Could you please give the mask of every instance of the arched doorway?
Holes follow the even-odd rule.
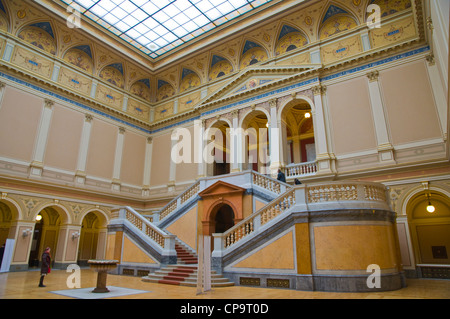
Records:
[[[429,189],[418,193],[411,198],[406,206],[407,214],[416,266],[419,271],[419,276],[429,278],[443,278],[450,279],[450,200],[448,196],[438,191]]]
[[[78,265],[83,266],[88,266],[87,261],[90,259],[100,259],[104,258],[105,254],[105,250],[107,226],[107,222],[105,217],[100,212],[96,211],[92,211],[85,215],[82,222],[79,247],[77,257],[77,261]]]
[[[253,170],[265,174],[269,171],[270,162],[269,149],[269,120],[267,115],[263,111],[257,110],[253,110],[243,119],[241,127],[245,131],[244,150],[244,159],[243,170]]]
[[[12,214],[11,210],[8,206],[8,205],[2,202],[0,202],[0,246],[6,243],[6,239],[8,239],[12,221]]]
[[[311,107],[306,101],[300,100],[294,100],[285,106],[281,114],[284,138],[287,142],[287,147],[284,148],[284,158],[287,165],[292,164],[297,164],[301,163],[312,162],[316,160],[316,152],[313,120]]]
[[[36,222],[32,239],[29,258],[29,268],[38,267],[41,260],[41,255],[46,247],[50,247],[52,256],[54,256],[56,252],[60,232],[61,218],[59,212],[53,207],[46,207],[40,211],[36,218]],[[54,263],[54,258],[51,259]]]
[[[229,138],[230,126],[227,122],[220,120],[215,123],[209,128],[208,137],[210,138],[210,142],[213,143],[214,147],[211,151],[214,153],[210,154],[215,157],[213,163],[209,164],[207,170],[209,176],[217,176],[231,173],[230,172],[230,152],[229,148],[230,144]]]
[[[234,212],[231,206],[227,204],[219,204],[215,210],[216,210],[214,219],[215,223],[214,228],[214,233],[222,233],[234,226],[234,221],[235,217]]]

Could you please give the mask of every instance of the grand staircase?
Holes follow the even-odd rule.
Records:
[[[142,277],[142,281],[146,282],[164,284],[184,286],[195,287],[197,286],[197,276],[198,270],[197,265],[169,265],[166,267],[156,271],[154,273],[150,273],[146,276]],[[227,287],[234,286],[234,283],[225,278],[214,271],[211,271],[211,287]]]
[[[170,265],[147,275],[142,278],[142,281],[146,282],[194,287],[197,285],[197,280],[198,266],[197,268],[198,259],[197,255],[188,247],[179,241],[175,245],[175,249],[177,252],[177,265]],[[211,287],[225,287],[234,286],[234,283],[225,278],[213,271],[211,273]]]
[[[177,264],[184,264],[189,265],[198,264],[198,258],[195,252],[190,250],[190,249],[178,241],[175,245],[175,249],[177,253]]]

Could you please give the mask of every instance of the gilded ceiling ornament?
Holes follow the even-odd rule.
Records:
[[[305,24],[309,26],[312,25],[313,21],[311,17],[310,16],[306,16],[305,19]]]
[[[66,44],[70,42],[71,42],[71,35],[65,35],[63,39],[63,42]]]
[[[26,16],[27,15],[25,10],[19,10],[17,13],[17,17],[20,19],[24,19]]]
[[[361,4],[361,0],[353,0],[352,3],[353,1],[353,5],[358,6]]]
[[[270,37],[266,32],[263,36],[263,39],[267,42],[271,41],[270,40]]]

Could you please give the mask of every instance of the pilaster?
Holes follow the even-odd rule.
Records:
[[[148,136],[147,140],[145,152],[144,174],[143,181],[143,186],[142,195],[144,196],[148,196],[149,194],[150,185],[151,177],[151,162],[153,147],[153,138]]]
[[[323,100],[326,94],[326,87],[322,85],[319,85],[312,88],[314,96],[314,103],[313,120],[316,149],[317,154],[316,159],[318,170],[318,174],[322,175],[325,174],[334,174],[335,158],[334,154],[330,153],[328,143],[324,109]]]
[[[115,191],[120,191],[121,184],[120,179],[121,167],[123,151],[124,142],[125,128],[121,127],[119,127],[118,135],[117,139],[116,146],[114,161],[114,166],[112,184],[112,190]]]
[[[77,165],[77,168],[75,176],[75,182],[79,184],[85,184],[86,172],[85,174],[88,151],[89,143],[91,131],[92,123],[93,116],[89,114],[85,114],[85,120],[83,126],[81,138],[80,148]]]
[[[374,71],[367,74],[369,81],[368,85],[371,104],[371,107],[375,125],[375,131],[378,145],[377,149],[379,156],[379,162],[383,164],[395,164],[394,152],[394,148],[391,142],[388,131],[388,127],[386,122],[386,118],[384,112],[384,108],[378,81],[379,77],[379,71]]]
[[[48,99],[44,99],[44,105],[42,115],[37,134],[37,138],[35,143],[35,147],[31,163],[30,164],[30,176],[40,177],[42,175],[43,169],[44,164],[43,164],[45,152],[51,121],[54,103],[54,102]]]

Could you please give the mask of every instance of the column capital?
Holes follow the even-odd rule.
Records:
[[[49,99],[45,99],[44,102],[44,106],[47,108],[51,109],[55,103],[55,102]]]
[[[326,94],[327,89],[326,86],[320,84],[311,88],[314,95],[322,95]]]
[[[431,66],[435,65],[435,57],[433,53],[431,53],[425,57],[427,61],[429,66]]]
[[[277,106],[277,99],[273,99],[269,101],[269,107],[272,108]]]
[[[120,134],[124,134],[126,131],[127,130],[123,127],[119,127],[119,132]]]
[[[378,81],[379,75],[379,71],[372,71],[374,72],[370,72],[365,75],[368,77],[368,78],[370,82],[377,81]]]
[[[154,137],[147,137],[147,144],[152,144],[153,138]]]
[[[93,116],[90,114],[85,114],[85,121],[89,123],[93,120]]]
[[[0,81],[0,89],[2,89],[7,85],[5,83]]]

